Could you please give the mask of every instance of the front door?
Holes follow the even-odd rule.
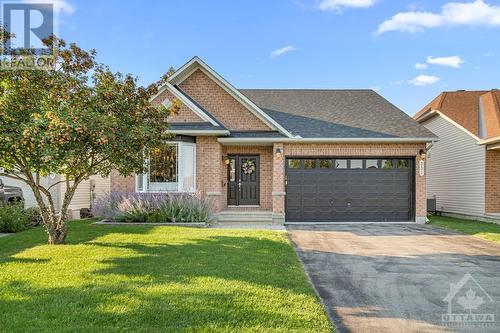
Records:
[[[252,206],[259,205],[259,197],[260,193],[259,182],[260,178],[259,171],[259,156],[233,155],[229,156],[228,173],[228,205],[233,206]]]

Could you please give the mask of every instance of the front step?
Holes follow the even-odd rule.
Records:
[[[272,216],[272,212],[266,211],[237,211],[231,210],[229,211],[223,211],[218,214],[218,222],[221,223],[272,223],[273,221]]]

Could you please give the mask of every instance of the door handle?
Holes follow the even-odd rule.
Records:
[[[242,187],[241,183],[241,179],[239,179],[238,182],[238,188],[241,192],[241,185]]]

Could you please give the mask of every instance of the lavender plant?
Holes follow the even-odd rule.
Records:
[[[163,223],[161,222],[181,223],[198,222],[209,223],[212,219],[212,205],[210,201],[198,194],[180,193],[122,193],[114,192],[96,200],[93,210],[94,215],[115,221],[130,222]]]

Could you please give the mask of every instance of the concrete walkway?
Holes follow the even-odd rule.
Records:
[[[288,230],[297,252],[330,317],[340,332],[453,332],[457,331],[478,332],[500,332],[500,245],[495,243],[429,226],[408,224],[403,225],[361,224],[308,226],[289,226]]]
[[[227,223],[217,223],[213,225],[210,226],[210,228],[223,229],[236,229],[257,230],[265,230],[282,231],[286,231],[285,227],[283,225],[267,223],[245,223],[229,222]]]
[[[0,233],[0,238],[3,237],[10,235],[11,234],[4,233]]]

